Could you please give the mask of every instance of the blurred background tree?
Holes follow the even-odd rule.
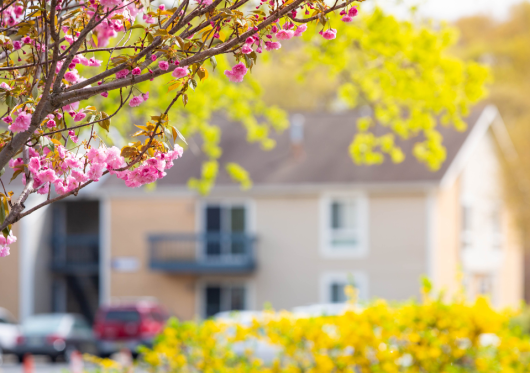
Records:
[[[498,107],[505,122],[518,155],[514,161],[505,164],[505,194],[518,218],[524,233],[525,246],[528,248],[530,244],[530,64],[530,2],[524,2],[512,7],[509,17],[503,21],[499,21],[486,16],[476,16],[461,19],[455,23],[461,34],[460,40],[455,49],[455,53],[463,58],[475,60],[488,65],[491,69],[494,81],[490,89],[489,102],[493,103]],[[526,294],[526,299],[530,299],[530,294]],[[526,261],[530,264],[528,253]]]

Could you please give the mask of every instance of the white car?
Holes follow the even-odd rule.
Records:
[[[19,327],[11,313],[5,309],[0,307],[0,353],[13,353],[16,345],[19,334]]]

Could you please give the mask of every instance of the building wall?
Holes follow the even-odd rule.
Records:
[[[110,200],[110,233],[111,260],[120,257],[136,257],[139,262],[138,270],[130,272],[120,272],[110,269],[110,297],[130,297],[153,296],[159,299],[167,308],[170,313],[182,319],[191,319],[195,314],[195,278],[188,276],[169,275],[149,270],[148,262],[148,235],[154,233],[195,232],[195,204],[193,199],[182,198],[157,197],[152,195],[147,198],[114,198]]]
[[[466,283],[470,285],[483,276],[490,276],[492,280],[491,298],[494,304],[501,307],[506,306],[518,306],[520,301],[523,297],[523,274],[522,267],[523,263],[522,250],[516,227],[503,200],[502,179],[498,152],[493,135],[490,130],[480,141],[462,172],[460,196],[461,205],[466,205],[470,207],[470,222],[469,235],[471,242],[467,248],[461,250],[461,254]],[[477,295],[473,289],[468,289],[468,296],[473,297]],[[500,234],[495,234],[495,226],[500,226]]]
[[[433,233],[431,245],[431,264],[432,270],[431,277],[435,291],[443,291],[447,295],[447,299],[450,299],[462,290],[462,272],[460,255],[461,241],[462,212],[460,199],[461,193],[461,178],[458,178],[450,187],[439,189],[432,195],[433,200],[432,205]]]
[[[322,302],[321,289],[321,277],[331,273],[363,273],[367,279],[369,297],[381,297],[393,300],[403,300],[419,295],[420,277],[427,273],[426,241],[427,221],[426,199],[424,194],[371,194],[368,199],[368,215],[369,247],[367,256],[356,259],[325,259],[320,252],[320,236],[322,227],[320,221],[320,195],[259,198],[255,199],[256,226],[259,240],[258,251],[258,270],[255,276],[256,305],[259,310],[265,302],[270,302],[274,308],[280,309]]]
[[[19,319],[19,293],[20,285],[19,270],[20,246],[18,242],[10,245],[10,255],[0,259],[0,307],[4,308],[11,312],[15,318]],[[13,227],[14,234],[18,237],[19,226],[18,224]]]

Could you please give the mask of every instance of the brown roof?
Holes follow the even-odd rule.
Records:
[[[462,133],[451,127],[439,126],[447,152],[447,157],[441,168],[435,172],[430,171],[426,165],[418,161],[412,154],[412,148],[419,138],[397,141],[407,156],[402,163],[396,164],[387,158],[382,164],[368,166],[355,164],[350,157],[348,148],[357,130],[356,121],[359,116],[357,112],[329,113],[314,113],[304,114],[303,155],[299,157],[293,156],[293,149],[288,130],[280,134],[273,133],[271,137],[278,143],[272,151],[263,151],[258,143],[247,143],[245,129],[239,124],[228,121],[219,117],[213,121],[222,128],[221,146],[223,153],[220,159],[220,168],[217,185],[235,185],[222,166],[228,162],[237,162],[249,172],[254,185],[331,184],[364,183],[401,183],[434,182],[440,181],[463,144],[483,110],[476,108],[467,119],[468,127]],[[197,154],[187,149],[182,159],[175,161],[175,166],[169,170],[166,177],[158,181],[159,186],[185,186],[190,177],[200,178],[201,162],[206,158],[201,154]],[[113,177],[107,179],[104,184],[114,186],[123,185],[122,181]]]

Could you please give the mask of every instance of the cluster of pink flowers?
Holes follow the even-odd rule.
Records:
[[[135,96],[130,100],[129,105],[131,107],[136,107],[138,106],[149,98],[149,92],[144,93],[146,94],[140,94],[142,95]]]
[[[239,63],[232,68],[232,70],[227,70],[224,72],[231,82],[242,82],[245,74],[246,74],[248,70],[244,64],[243,63]]]
[[[6,116],[2,119],[5,123],[9,124],[8,129],[15,133],[19,132],[23,132],[27,130],[31,124],[32,114],[27,113],[25,110],[19,109],[15,114],[16,116],[14,121],[10,114]]]
[[[6,239],[3,234],[0,234],[0,257],[5,257],[9,255],[10,254],[10,250],[9,245],[17,241],[17,237],[16,237],[10,232]]]
[[[24,13],[24,8],[21,6],[10,6],[2,12],[3,17],[3,26],[6,27],[6,26],[11,27],[15,25],[21,21],[23,17],[22,17]]]
[[[257,34],[247,38],[244,44],[241,48],[241,53],[245,54],[249,54],[254,51],[252,46],[257,43],[256,53],[262,53],[263,51],[261,45],[264,44],[265,50],[270,51],[281,49],[281,43],[278,41],[271,41],[273,35],[269,34],[265,36],[268,40],[262,41]],[[303,24],[294,29],[295,25],[291,22],[287,22],[281,30],[276,24],[271,27],[271,32],[275,35],[278,40],[288,40],[294,37],[299,37],[307,30],[307,26]],[[247,73],[247,69],[242,62],[232,67],[232,70],[226,70],[225,74],[231,82],[242,82],[245,74]]]
[[[146,160],[143,164],[133,170],[117,171],[111,171],[110,174],[116,174],[117,177],[125,181],[125,185],[128,187],[135,188],[155,181],[166,176],[165,170],[170,169],[173,165],[173,161],[181,157],[183,153],[183,148],[176,143],[173,150],[166,153],[157,152],[155,156]]]
[[[341,16],[343,16],[341,19],[342,21],[347,23],[352,22],[354,17],[358,14],[358,9],[355,7],[351,7],[347,12],[344,10],[343,9],[340,13]]]

